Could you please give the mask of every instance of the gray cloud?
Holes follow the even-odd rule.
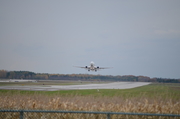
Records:
[[[81,69],[77,69],[71,66],[76,65],[84,66],[88,65],[90,61],[94,61],[97,65],[114,67],[113,69],[103,70],[97,73],[93,72],[92,74],[119,75],[144,75],[152,77],[161,77],[180,78],[179,72],[180,68],[179,62],[180,30],[180,15],[179,0],[170,1],[166,0],[153,1],[115,1],[80,1],[82,0],[74,1],[40,1],[24,1],[20,0],[16,1],[6,1],[4,0],[0,2],[0,55],[1,55],[0,64],[1,69],[12,70],[29,70],[37,72],[58,73],[89,73],[86,71]]]

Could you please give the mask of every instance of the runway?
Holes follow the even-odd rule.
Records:
[[[98,84],[92,84],[76,85],[64,85],[66,86],[58,85],[46,85],[38,86],[34,85],[30,86],[0,86],[0,89],[17,90],[24,90],[41,91],[49,91],[66,90],[73,90],[90,89],[128,89],[137,87],[147,85],[151,83],[147,82],[112,82],[114,83]]]

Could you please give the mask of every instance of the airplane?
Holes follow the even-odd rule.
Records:
[[[108,69],[113,67],[103,67],[95,66],[94,62],[92,60],[90,63],[90,66],[81,67],[79,66],[73,66],[75,67],[87,69],[89,71],[95,71],[96,73],[97,70],[104,69]]]

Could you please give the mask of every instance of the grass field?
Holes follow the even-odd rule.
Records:
[[[111,89],[89,90],[72,90],[50,91],[28,91],[6,90],[0,90],[0,109],[29,109],[52,110],[62,110],[85,111],[101,111],[124,112],[130,112],[149,113],[153,113],[180,114],[180,84],[162,84],[158,83],[156,84],[152,84],[140,87],[129,89],[117,90],[119,89]]]
[[[116,89],[99,89],[99,91],[95,89],[91,90],[70,90],[52,91],[31,91],[13,90],[0,90],[0,96],[3,95],[9,94],[12,95],[20,94],[37,95],[47,95],[54,96],[52,95],[65,96],[91,96],[100,97],[104,96],[108,97],[112,97],[114,96],[124,98],[142,97],[153,98],[161,98],[166,99],[170,98],[174,100],[180,100],[180,84],[171,84],[165,83],[167,84],[155,83],[157,84],[152,84],[145,86],[129,89],[120,89],[122,90]],[[82,84],[83,83],[78,82],[63,82],[59,83],[53,82],[47,83],[49,82],[39,82],[41,83],[36,83],[36,85],[40,85],[45,84],[44,86],[49,85],[75,85]],[[7,85],[32,85],[35,83],[18,83],[14,82]],[[83,84],[87,84],[91,82],[82,82],[84,83]]]

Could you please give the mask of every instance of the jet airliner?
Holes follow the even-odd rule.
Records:
[[[75,67],[87,69],[89,71],[96,71],[102,69],[108,69],[113,67],[103,67],[95,66],[94,62],[92,60],[90,63],[90,66],[81,67],[79,66],[75,66]]]

